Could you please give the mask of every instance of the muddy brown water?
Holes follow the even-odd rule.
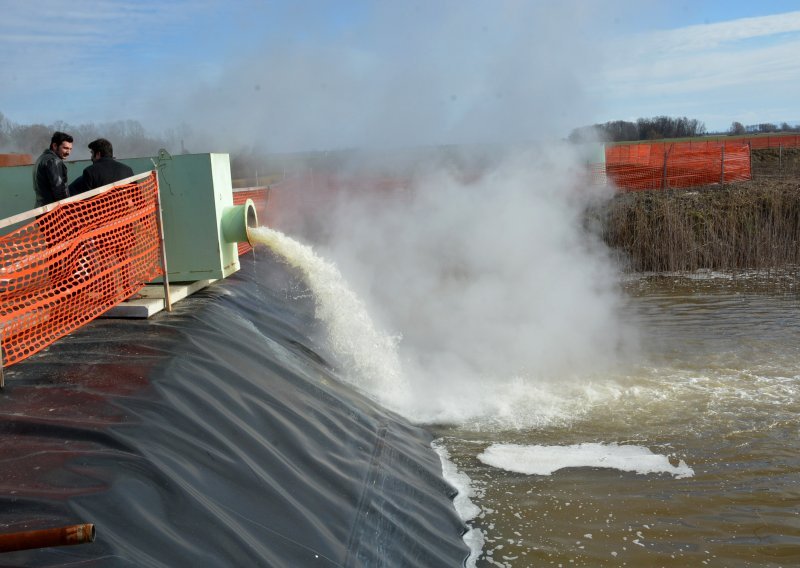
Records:
[[[438,431],[457,469],[469,476],[473,503],[481,509],[471,525],[482,532],[484,541],[476,566],[620,566],[643,567],[726,566],[800,566],[800,296],[792,278],[775,287],[754,286],[752,281],[702,275],[695,277],[642,277],[628,283],[626,316],[637,321],[641,345],[640,356],[615,375],[584,386],[599,393],[580,415],[536,429],[474,432],[462,428],[443,428]],[[673,467],[683,461],[693,472],[684,478],[669,472],[644,473],[594,466],[564,468],[547,475],[517,473],[485,464],[477,457],[492,444],[564,446],[590,443],[636,445],[668,458]]]

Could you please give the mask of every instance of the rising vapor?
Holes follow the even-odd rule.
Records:
[[[274,28],[248,53],[235,53],[214,80],[168,79],[150,106],[158,124],[181,122],[192,124],[197,133],[190,146],[199,150],[237,149],[243,146],[274,152],[451,144],[508,143],[564,137],[574,126],[591,122],[594,106],[583,88],[594,81],[600,63],[593,59],[593,42],[610,10],[575,0],[561,3],[519,1],[483,2],[360,3],[356,14],[339,15],[340,8],[325,9],[315,2],[292,3],[294,8],[276,13],[262,7],[255,17],[267,22],[277,17],[283,24]],[[315,35],[317,18],[346,19],[334,32]]]
[[[334,259],[384,330],[403,339],[397,344],[414,405],[405,412],[424,421],[485,420],[530,424],[579,412],[585,381],[605,378],[632,349],[631,331],[622,320],[618,276],[603,244],[585,227],[584,209],[608,197],[607,188],[587,184],[575,174],[582,170],[579,157],[568,144],[514,151],[477,177],[466,179],[447,168],[433,168],[414,176],[403,190],[387,193],[342,192],[334,207],[316,221],[330,224],[324,256]]]

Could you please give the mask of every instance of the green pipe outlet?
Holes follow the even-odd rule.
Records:
[[[221,228],[223,239],[229,243],[250,242],[248,237],[247,228],[254,228],[258,226],[257,216],[254,204],[251,199],[247,199],[243,205],[228,207],[223,210],[221,218]]]

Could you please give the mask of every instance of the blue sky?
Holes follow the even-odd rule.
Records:
[[[744,123],[800,121],[800,2],[605,0],[425,0],[276,1],[262,0],[77,0],[73,2],[0,0],[0,51],[5,57],[0,72],[0,111],[12,122],[54,124],[138,120],[154,135],[173,129],[194,139],[194,149],[227,151],[242,145],[278,151],[347,147],[515,141],[566,136],[572,128],[590,123],[661,115],[686,116],[703,121],[710,130],[726,130],[734,120]]]

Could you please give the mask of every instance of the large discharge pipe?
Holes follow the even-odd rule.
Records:
[[[235,244],[241,242],[247,242],[251,244],[248,234],[248,228],[256,228],[258,224],[257,216],[254,204],[252,199],[246,199],[245,203],[241,205],[229,207],[223,210],[221,218],[221,229],[223,238],[226,242]]]

